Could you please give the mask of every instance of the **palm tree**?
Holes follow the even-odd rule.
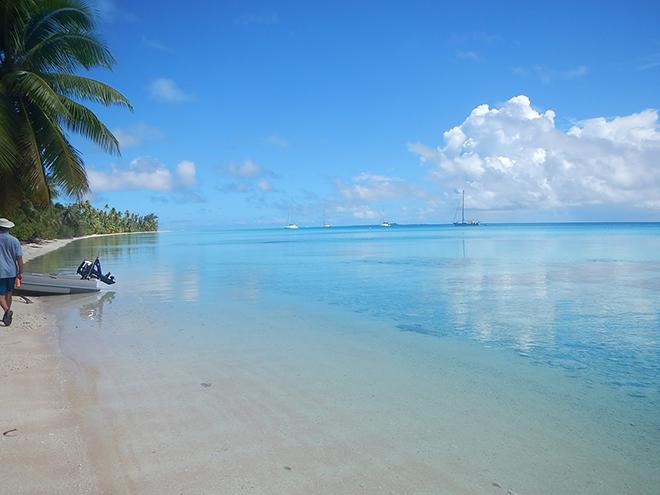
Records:
[[[68,132],[79,134],[91,140],[108,152],[118,154],[119,150],[117,139],[89,108],[79,102],[86,100],[105,105],[119,105],[132,109],[130,102],[119,92],[102,82],[75,74],[82,69],[88,70],[98,67],[110,69],[116,61],[96,33],[94,16],[88,4],[81,0],[0,0],[0,204],[27,198],[42,205],[49,204],[55,187],[68,195],[80,198],[89,188],[82,157],[69,140]]]

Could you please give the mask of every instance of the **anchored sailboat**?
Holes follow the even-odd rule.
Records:
[[[465,192],[466,191],[462,190],[461,214],[461,221],[459,222],[455,220],[453,223],[454,226],[479,226],[479,220],[473,219],[466,221],[465,218]]]

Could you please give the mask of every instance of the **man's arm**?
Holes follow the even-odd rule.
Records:
[[[17,256],[16,260],[18,267],[18,277],[21,278],[24,270],[23,256]]]

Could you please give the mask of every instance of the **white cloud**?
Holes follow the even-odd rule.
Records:
[[[141,122],[131,127],[125,128],[117,128],[112,130],[112,132],[119,142],[120,148],[125,148],[139,145],[143,142],[149,140],[160,139],[163,135],[160,129],[153,127]]]
[[[383,216],[382,213],[374,209],[368,205],[352,205],[344,206],[340,205],[335,207],[335,212],[349,214],[353,217],[357,219],[364,220],[368,220],[379,219]]]
[[[160,101],[177,103],[187,101],[192,99],[192,95],[182,90],[173,80],[165,78],[158,78],[151,81],[149,88],[150,95],[155,99]]]
[[[196,166],[192,161],[184,160],[177,164],[176,169],[176,174],[180,184],[185,187],[189,187],[195,184],[196,178]]]
[[[246,160],[240,164],[231,163],[227,168],[227,172],[231,175],[239,177],[255,177],[259,176],[262,172],[262,168],[251,160]]]
[[[268,178],[277,177],[274,173],[265,169],[251,160],[246,160],[239,164],[231,163],[227,166],[222,168],[222,172],[237,179],[234,182],[222,184],[216,188],[222,192],[231,193],[258,193],[259,197],[274,191],[274,187],[272,183]]]
[[[475,108],[462,124],[444,132],[444,145],[433,148],[418,143],[409,145],[409,149],[431,166],[431,176],[447,186],[466,189],[473,207],[487,209],[531,209],[603,204],[620,204],[648,208],[657,208],[660,195],[660,134],[657,110],[648,110],[622,117],[589,119],[577,122],[567,132],[555,127],[555,114],[551,109],[542,113],[533,108],[527,96],[516,96],[497,108],[481,105]]]
[[[345,199],[371,202],[399,198],[424,197],[424,191],[419,187],[399,177],[391,177],[363,172],[357,176],[353,177],[350,183],[346,183],[340,180],[336,181],[336,187]]]
[[[128,167],[113,166],[110,172],[100,171],[92,168],[88,169],[88,177],[91,191],[95,193],[100,192],[124,190],[148,190],[166,192],[181,188],[186,188],[194,185],[196,172],[194,163],[189,161],[183,161],[178,164],[174,173],[162,163],[150,157],[138,157],[130,162]]]
[[[257,181],[257,185],[258,189],[264,192],[269,192],[273,190],[273,187],[271,182],[266,179],[262,178]]]

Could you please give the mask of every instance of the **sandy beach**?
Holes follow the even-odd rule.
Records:
[[[54,318],[47,309],[45,301],[37,297],[29,298],[32,303],[28,304],[21,298],[14,296],[14,323],[8,328],[0,327],[0,381],[2,393],[0,408],[0,483],[3,493],[94,493],[94,481],[90,474],[76,414],[67,399],[65,375],[59,350],[58,333]],[[23,246],[25,262],[69,244],[77,239],[59,239],[37,244],[32,243]]]
[[[59,332],[47,298],[29,297],[29,304],[19,296],[14,296],[14,322],[8,329],[0,325],[0,388],[2,395],[0,406],[0,492],[16,494],[59,493],[63,494],[86,493],[100,493],[88,459],[87,448],[81,434],[79,413],[72,405],[62,356],[59,345]],[[115,234],[102,234],[66,239],[58,239],[23,245],[24,261],[29,261],[81,239]]]

